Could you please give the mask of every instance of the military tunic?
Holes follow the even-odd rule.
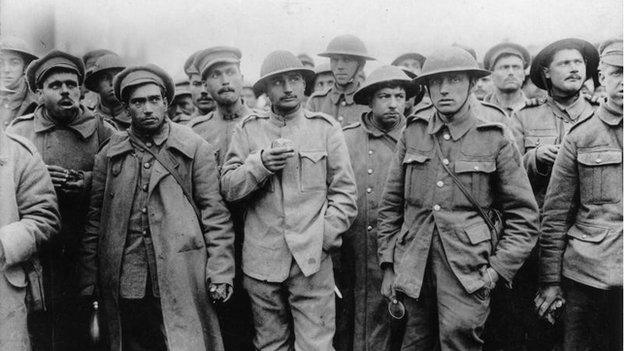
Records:
[[[306,109],[313,112],[322,112],[334,117],[342,126],[347,125],[359,121],[362,114],[370,110],[369,106],[356,104],[353,99],[355,93],[359,88],[360,82],[353,84],[347,91],[339,91],[335,86],[321,92],[316,92],[311,95],[307,102]]]
[[[513,113],[518,111],[525,107],[527,102],[527,98],[522,90],[520,90],[521,96],[519,100],[514,103],[510,105],[504,105],[501,100],[498,94],[494,92],[486,96],[483,101],[496,106],[503,110],[508,117],[511,117]]]
[[[35,94],[29,90],[25,80],[22,77],[15,92],[4,92],[0,93],[0,129],[5,130],[12,121],[17,117],[28,114],[33,113],[37,105]]]

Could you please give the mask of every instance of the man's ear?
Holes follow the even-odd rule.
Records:
[[[542,70],[543,74],[546,79],[551,79],[551,77],[550,68],[544,67]]]
[[[601,86],[602,84],[604,87],[605,83],[606,77],[602,71],[600,71],[599,70],[598,75],[599,81]]]
[[[37,88],[35,92],[36,98],[39,105],[43,104],[44,100],[44,98],[42,90],[43,89]]]

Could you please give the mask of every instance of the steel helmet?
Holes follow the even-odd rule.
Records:
[[[406,100],[417,95],[420,91],[420,87],[414,83],[402,69],[396,66],[382,66],[373,71],[359,89],[354,93],[354,100],[357,104],[368,105],[370,101],[370,97],[383,85],[389,83],[394,83],[403,87],[406,92]]]
[[[253,86],[254,93],[259,96],[264,90],[264,84],[267,79],[273,76],[289,72],[297,72],[301,74],[306,82],[306,92],[312,88],[312,81],[314,77],[314,72],[311,68],[304,67],[300,60],[291,52],[283,50],[279,50],[271,53],[266,57],[262,63],[260,77]]]
[[[599,54],[597,49],[590,43],[581,39],[571,38],[567,38],[552,43],[547,46],[538,53],[533,60],[530,70],[530,79],[537,87],[545,90],[549,89],[547,80],[543,74],[543,69],[547,67],[547,64],[558,51],[568,48],[574,48],[578,50],[585,59],[586,71],[586,79],[593,79],[596,84],[598,81],[597,77],[599,60]]]
[[[326,51],[317,55],[324,57],[329,57],[337,55],[345,55],[357,57],[366,60],[375,60],[374,58],[368,55],[368,52],[364,44],[360,39],[355,36],[346,34],[348,35],[344,35],[338,36],[331,40],[327,47]]]
[[[9,36],[4,36],[0,38],[0,51],[12,51],[16,52],[22,56],[24,61],[26,67],[31,61],[38,59],[38,58],[33,52],[33,51],[23,39],[15,37]]]
[[[317,76],[324,73],[333,73],[331,70],[330,64],[328,63],[321,63],[314,68],[315,76]]]
[[[84,82],[84,86],[88,89],[92,91],[96,91],[97,87],[98,81],[103,73],[110,70],[115,70],[119,72],[123,70],[126,66],[121,57],[116,54],[108,54],[98,58],[94,65],[86,72],[86,77]]]
[[[452,72],[465,72],[472,76],[472,77],[479,78],[489,75],[491,72],[479,68],[478,64],[474,57],[467,51],[458,47],[453,46],[440,49],[429,55],[425,61],[421,74],[413,80],[417,84],[426,84],[427,79],[436,74]]]

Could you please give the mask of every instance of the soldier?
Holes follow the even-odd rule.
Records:
[[[344,125],[359,121],[362,113],[368,112],[368,107],[355,104],[353,100],[353,95],[360,85],[359,74],[363,72],[364,67],[367,60],[374,60],[374,58],[370,57],[364,44],[360,39],[352,35],[341,35],[331,40],[327,47],[327,50],[318,56],[330,58],[330,65],[335,79],[335,83],[333,87],[322,92],[317,92],[311,95],[307,103],[306,109],[315,112],[322,112],[333,116],[340,124]]]
[[[218,166],[222,167],[235,128],[243,120],[255,112],[242,102],[241,94],[243,83],[243,76],[240,70],[241,51],[235,48],[220,46],[207,49],[198,54],[198,67],[208,92],[217,103],[217,108],[207,115],[196,117],[190,125],[193,130],[205,140],[216,146],[217,152],[216,157]],[[249,350],[253,348],[251,340],[253,327],[249,298],[244,292],[242,285],[243,273],[240,266],[244,236],[244,209],[238,204],[228,204],[232,215],[236,235],[235,244],[235,257],[237,257],[237,269],[234,284],[235,294],[230,302],[219,307],[218,311],[226,350]]]
[[[19,116],[32,113],[37,105],[36,98],[33,92],[29,90],[26,81],[24,74],[25,70],[29,63],[38,58],[22,39],[13,37],[2,37],[0,40],[0,129],[4,130],[10,123],[14,119]]]
[[[244,82],[241,94],[242,96],[243,101],[250,109],[254,109],[257,105],[258,97],[254,91],[253,89],[253,85],[252,84],[248,82]]]
[[[184,65],[184,70],[188,77],[190,82],[190,87],[193,103],[196,109],[195,113],[192,117],[202,116],[206,115],[216,108],[216,103],[207,90],[204,82],[202,81],[199,69],[197,66],[197,55],[203,50],[200,50],[191,55],[186,61]]]
[[[301,62],[304,66],[309,68],[314,69],[315,65],[314,61],[308,54],[302,53],[297,56],[297,57]]]
[[[106,49],[98,49],[89,51],[83,55],[82,60],[84,64],[85,68],[85,72],[90,72],[98,59],[103,56],[111,54],[116,55],[114,52]],[[99,102],[99,95],[95,92],[90,91],[83,86],[82,88],[81,101],[82,104],[92,110],[96,108]]]
[[[564,350],[622,350],[622,194],[622,156],[623,64],[622,39],[606,41],[601,49],[599,77],[607,92],[607,100],[592,114],[573,126],[564,140],[552,169],[552,174],[545,198],[540,243],[540,294],[535,300],[535,306],[541,316],[549,314],[552,319],[565,298],[566,307],[563,311]]]
[[[435,344],[442,350],[479,350],[483,347],[482,330],[489,311],[490,292],[499,279],[509,283],[537,240],[537,209],[525,171],[520,165],[520,156],[511,139],[506,136],[503,125],[482,120],[469,102],[471,89],[477,79],[490,73],[478,68],[477,62],[465,50],[449,46],[429,56],[416,83],[427,85],[436,113],[429,119],[418,116],[409,117],[397,146],[397,151],[391,163],[378,214],[378,247],[379,261],[384,273],[381,290],[384,296],[404,302],[408,320],[402,349],[433,349]]]
[[[192,99],[192,96],[189,88],[190,84],[189,80],[186,77],[175,80],[175,94],[172,102],[168,109],[168,114],[171,120],[172,121],[179,124],[186,125],[190,123],[192,119],[192,116],[195,110]]]
[[[371,73],[368,79],[353,96],[356,103],[369,106],[371,111],[362,115],[360,121],[346,126],[343,129],[358,188],[358,206],[360,213],[348,231],[343,234],[343,242],[340,266],[343,270],[336,279],[344,297],[342,301],[343,311],[338,310],[337,319],[336,348],[342,350],[390,350],[392,333],[390,317],[387,311],[387,302],[379,291],[383,275],[376,255],[377,249],[377,210],[383,184],[402,129],[405,124],[405,118],[402,114],[406,101],[419,93],[419,89],[402,70],[394,66],[382,66]]]
[[[229,214],[219,192],[218,171],[212,147],[189,129],[171,122],[166,117],[167,104],[174,97],[174,83],[167,73],[156,65],[127,67],[115,77],[114,86],[116,97],[125,104],[132,119],[131,126],[125,133],[116,133],[96,156],[88,220],[82,242],[80,273],[82,295],[91,296],[96,290],[102,303],[111,350],[223,350],[217,318],[209,299],[216,301],[226,300],[231,296],[234,271],[233,244],[234,238]]]
[[[332,117],[322,113],[307,111],[301,107],[305,86],[313,78],[313,70],[304,67],[294,54],[287,51],[277,51],[268,55],[261,67],[261,77],[254,85],[255,91],[264,91],[272,102],[272,110],[267,113],[255,113],[245,118],[235,129],[221,177],[222,191],[227,201],[238,201],[245,206],[245,238],[242,257],[245,287],[251,298],[255,330],[254,347],[259,350],[332,350],[332,344],[335,328],[334,280],[329,252],[340,247],[342,233],[347,230],[357,213],[356,202],[356,186],[343,133]]]
[[[420,54],[415,52],[407,53],[401,55],[392,61],[391,65],[401,67],[406,69],[418,76],[422,71],[422,67],[426,59],[426,57]]]
[[[527,99],[522,90],[522,85],[525,79],[525,70],[530,66],[530,55],[527,49],[518,44],[508,42],[504,42],[494,46],[487,51],[484,58],[484,68],[492,72],[493,92],[482,100],[496,105],[504,110],[507,116],[511,117],[512,113],[521,109],[526,105]]]
[[[333,87],[335,83],[335,79],[329,63],[322,63],[314,68],[315,73],[314,80],[314,92],[321,92]]]
[[[79,242],[86,218],[91,185],[94,156],[99,148],[114,132],[114,128],[79,103],[80,91],[84,78],[84,65],[80,59],[64,52],[54,50],[29,65],[26,72],[27,83],[41,103],[33,113],[14,120],[6,131],[25,137],[34,144],[47,167],[57,194],[62,221],[60,234],[44,246],[40,256],[43,268],[46,299],[48,303],[47,312],[32,315],[34,350],[84,350],[89,348],[85,333],[75,333],[87,324],[88,310],[76,302],[79,297],[78,279],[75,268],[77,263]]]
[[[110,122],[118,131],[125,131],[130,125],[130,119],[122,103],[116,98],[113,88],[113,77],[127,66],[117,54],[107,54],[98,58],[91,68],[91,70],[87,72],[84,84],[86,88],[93,92],[99,93],[99,101],[94,110],[94,112]]]
[[[42,245],[58,232],[60,223],[57,201],[49,174],[34,146],[22,137],[7,135],[0,129],[0,211],[0,275],[4,278],[0,280],[0,309],[2,313],[0,319],[0,344],[3,350],[22,351],[31,351],[30,339],[27,326],[27,290],[32,291],[33,287],[25,288],[29,282],[30,269]]]

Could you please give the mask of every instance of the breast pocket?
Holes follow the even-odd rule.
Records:
[[[528,134],[525,138],[525,152],[531,149],[535,148],[540,145],[552,145],[556,144],[558,137],[557,135],[545,134]]]
[[[579,152],[577,156],[579,176],[581,202],[597,204],[606,203],[616,203],[621,201],[622,194],[621,190],[622,180],[622,151],[618,150],[605,150],[603,151],[597,151]]]
[[[405,198],[409,204],[421,205],[425,203],[427,186],[429,182],[429,178],[428,176],[431,156],[425,154],[410,152],[406,152],[403,161],[403,165],[405,169],[405,177],[404,184]]]
[[[326,168],[327,152],[324,150],[317,151],[299,151],[299,173],[301,192],[318,191],[325,191],[327,186],[326,179],[327,179]]]
[[[488,207],[492,202],[491,180],[492,176],[496,170],[496,162],[493,160],[459,160],[455,162],[455,173],[463,185],[479,203],[483,207]],[[456,204],[467,204],[472,207],[470,202],[456,185],[453,191],[453,197]]]

